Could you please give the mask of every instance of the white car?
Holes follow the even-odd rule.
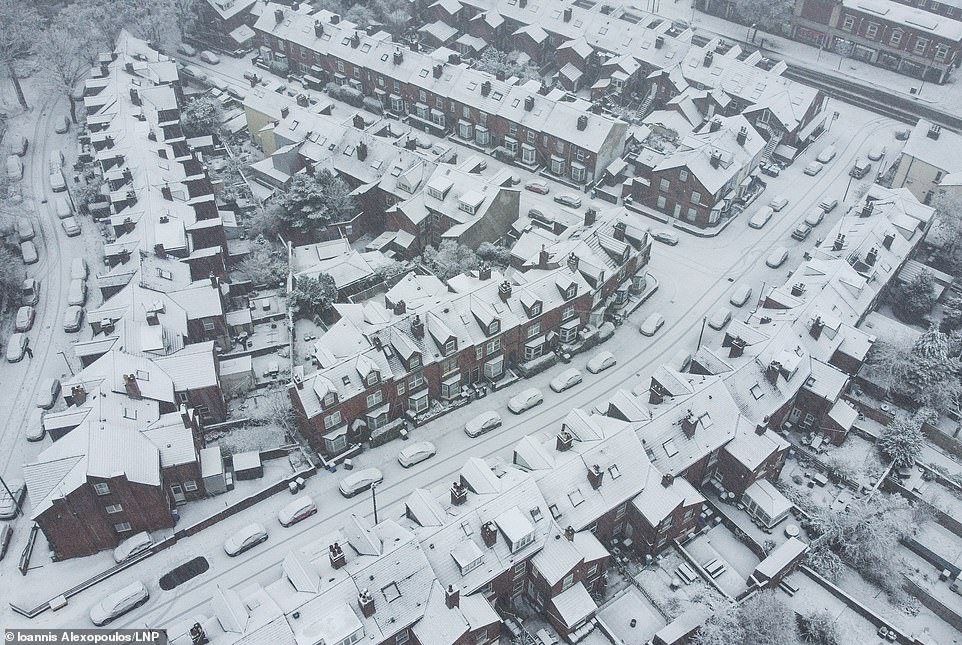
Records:
[[[317,506],[310,496],[301,496],[288,504],[279,511],[277,516],[280,524],[286,528],[304,519],[313,515],[317,512]]]
[[[8,341],[6,352],[6,360],[11,363],[18,362],[23,359],[28,343],[28,337],[23,333],[18,332],[11,335]]]
[[[748,224],[749,227],[757,229],[761,229],[772,218],[774,211],[769,205],[760,209],[749,219]]]
[[[71,266],[71,272],[70,274],[71,280],[76,279],[86,280],[88,273],[88,268],[84,259],[79,257],[72,259]]]
[[[573,208],[580,208],[582,201],[579,196],[570,194],[562,194],[554,197],[554,202]]]
[[[267,530],[260,523],[252,523],[238,530],[225,541],[224,545],[224,549],[228,556],[232,557],[236,556],[253,547],[267,540],[268,536]]]
[[[677,350],[673,356],[667,364],[674,370],[680,372],[684,372],[690,364],[692,359],[691,353],[687,350],[682,348]]]
[[[72,215],[72,209],[70,201],[64,196],[57,196],[54,201],[55,210],[58,218],[61,219],[66,219]]]
[[[80,306],[72,305],[67,307],[64,313],[63,328],[66,333],[73,333],[79,331],[82,325],[84,314],[84,309]]]
[[[21,179],[23,175],[23,165],[20,159],[17,155],[8,155],[6,163],[6,168],[7,178],[12,181],[15,181]]]
[[[421,441],[412,444],[406,447],[399,452],[397,458],[400,465],[405,468],[411,467],[434,456],[437,451],[436,445],[428,441]]]
[[[54,129],[55,133],[60,134],[66,133],[69,129],[70,121],[68,116],[64,115],[65,116],[57,117],[54,121],[55,126]]]
[[[874,146],[867,154],[869,160],[878,161],[884,157],[886,153],[886,146],[882,145]]]
[[[826,164],[833,160],[837,154],[837,150],[834,145],[828,145],[820,151],[816,158],[816,160],[822,164]]]
[[[73,306],[82,306],[86,303],[87,291],[87,287],[85,281],[81,279],[72,279],[68,287],[67,304]]]
[[[207,50],[203,50],[200,55],[200,59],[204,62],[208,64],[214,65],[219,64],[220,60],[218,56],[214,53]]]
[[[25,437],[27,441],[32,442],[42,441],[46,433],[42,419],[36,423],[29,423],[25,431]]]
[[[819,208],[814,210],[807,215],[804,220],[804,223],[813,228],[819,224],[824,219],[825,211]]]
[[[153,546],[153,541],[149,533],[145,532],[141,532],[121,542],[113,551],[113,556],[116,562],[120,563],[132,557],[149,549]]]
[[[738,285],[731,295],[729,302],[736,307],[741,307],[745,305],[748,300],[752,295],[752,288],[748,285],[743,283]]]
[[[39,258],[35,244],[31,241],[27,241],[20,244],[20,249],[23,262],[28,265],[38,262]]]
[[[660,328],[664,325],[665,321],[664,317],[660,313],[656,312],[649,315],[640,327],[640,332],[646,336],[654,336]]]
[[[576,368],[567,368],[550,381],[549,386],[552,391],[560,393],[582,382],[583,378],[582,373]]]
[[[21,217],[17,221],[17,230],[19,241],[24,242],[32,240],[35,236],[35,230],[32,221],[29,219]]]
[[[816,161],[808,163],[804,169],[803,173],[810,176],[814,176],[821,172],[824,166]]]
[[[22,506],[26,491],[25,484],[18,482],[8,482],[7,487],[12,492],[13,498],[9,495],[5,487],[0,487],[0,519],[5,520],[14,518],[17,514],[17,506],[18,502]]]
[[[529,388],[524,390],[510,399],[507,406],[510,411],[515,414],[520,414],[527,410],[543,403],[543,394],[536,388]]]
[[[34,322],[35,314],[35,308],[26,304],[18,309],[15,322],[15,331],[20,332],[26,332],[30,330]]]
[[[502,424],[502,418],[496,411],[487,411],[478,415],[467,422],[464,429],[468,437],[476,437],[486,433],[498,427]]]
[[[352,497],[368,489],[373,485],[383,481],[383,475],[379,469],[375,468],[367,468],[353,473],[342,479],[339,485],[339,490],[344,497]]]
[[[51,187],[54,192],[61,192],[66,190],[66,182],[61,170],[58,170],[50,174],[49,178]]]
[[[708,319],[707,323],[709,327],[716,330],[720,330],[731,321],[732,313],[730,309],[726,307],[721,307],[714,312]]]
[[[142,582],[137,581],[109,595],[92,607],[89,613],[90,618],[94,625],[103,626],[127,612],[145,603],[149,598],[149,593]]]
[[[74,237],[81,234],[81,228],[79,223],[76,218],[72,216],[69,216],[62,220],[61,223],[63,229],[68,237]]]
[[[789,200],[785,197],[780,195],[774,198],[770,201],[769,206],[776,212],[780,211],[787,205]]]
[[[36,400],[36,407],[43,409],[49,409],[54,407],[61,388],[61,384],[58,378],[48,377],[41,381],[41,385]]]
[[[766,265],[772,268],[777,268],[784,264],[788,257],[789,252],[786,247],[781,246],[774,249],[766,260]]]
[[[185,56],[192,57],[197,54],[197,50],[193,47],[184,43],[182,43],[177,46],[176,51],[181,54]]]
[[[605,350],[594,355],[589,361],[586,366],[587,370],[592,373],[595,374],[605,370],[615,365],[618,362],[612,352]]]

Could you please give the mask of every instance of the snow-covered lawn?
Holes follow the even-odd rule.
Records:
[[[690,585],[683,584],[675,590],[672,583],[677,579],[676,568],[687,561],[673,549],[668,549],[661,554],[661,560],[635,574],[634,579],[654,601],[656,605],[673,620],[694,606],[720,608],[727,600],[718,591],[699,578]]]
[[[746,546],[723,524],[719,524],[685,545],[685,548],[698,563],[703,566],[713,560],[717,559],[726,565],[726,570],[715,579],[716,583],[729,594],[734,597],[747,589],[747,579],[761,560]]]
[[[626,643],[639,643],[648,642],[657,631],[664,627],[667,623],[661,615],[643,595],[635,587],[629,587],[624,593],[601,609],[597,615],[600,621],[607,625],[612,632]],[[636,621],[635,626],[631,624],[632,620]]]

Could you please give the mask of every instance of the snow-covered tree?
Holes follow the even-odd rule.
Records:
[[[839,631],[835,617],[828,611],[823,609],[817,611],[810,616],[799,617],[799,630],[803,642],[818,645],[839,645]]]
[[[794,0],[734,0],[733,6],[735,15],[739,17],[744,24],[749,25],[755,24],[769,28],[780,27],[787,22],[794,9]]]
[[[283,213],[283,208],[278,204],[272,204],[257,209],[251,216],[247,222],[247,227],[248,233],[251,237],[262,236],[273,239],[282,231],[285,225],[285,221]]]
[[[952,333],[962,328],[962,298],[954,297],[948,297],[943,304],[943,314],[940,323],[940,331],[947,333]]]
[[[186,137],[206,136],[218,133],[223,119],[223,110],[219,101],[211,95],[205,94],[192,99],[181,111],[181,126]]]
[[[892,308],[897,317],[906,322],[913,323],[918,323],[929,313],[937,300],[934,285],[934,278],[929,271],[923,270],[919,275],[907,282],[900,282],[893,291]]]
[[[882,454],[892,462],[895,468],[911,465],[920,453],[924,442],[924,437],[918,422],[903,416],[899,416],[894,421],[884,428],[877,445]]]
[[[33,3],[25,0],[0,0],[0,68],[10,79],[14,87],[19,103],[23,109],[29,109],[21,86],[19,72],[16,67],[31,57],[42,28],[42,18]]]
[[[875,342],[867,361],[872,368],[874,380],[889,392],[907,396],[920,405],[930,407],[940,412],[957,407],[962,388],[957,374],[960,368],[959,359],[950,352],[950,338],[933,326],[910,345],[903,340]]]
[[[799,642],[797,629],[793,611],[772,591],[763,591],[753,595],[738,605],[733,605],[715,613],[699,630],[692,642],[696,645],[795,645]]]
[[[323,314],[336,301],[337,289],[333,278],[328,274],[320,273],[317,278],[307,277],[301,277],[296,280],[294,288],[290,295],[290,302],[300,317],[308,317]]]
[[[478,258],[493,264],[503,266],[507,266],[510,262],[511,254],[509,249],[502,246],[496,245],[489,242],[483,242],[478,246],[477,253]]]
[[[25,276],[22,263],[16,253],[9,247],[5,245],[0,245],[0,311],[4,308],[9,309],[19,304],[19,295],[22,282]]]
[[[294,176],[288,189],[283,195],[279,202],[283,209],[282,214],[288,226],[294,229],[305,230],[314,226],[322,227],[332,223],[342,221],[353,214],[354,200],[346,183],[327,169],[321,169],[315,174],[300,173]]]
[[[954,192],[945,192],[936,196],[932,203],[936,211],[935,218],[935,226],[941,238],[942,244],[942,256],[951,261],[955,261],[958,253],[962,248],[962,195]]]
[[[440,280],[446,280],[466,271],[476,269],[479,263],[478,256],[468,246],[460,245],[453,241],[444,241],[438,249],[429,246],[425,250],[421,259],[422,263],[433,272]]]
[[[481,54],[475,64],[475,68],[496,76],[500,73],[506,78],[517,75],[522,81],[529,80],[540,80],[540,76],[536,67],[523,64],[520,60],[521,55],[518,51],[505,52],[489,46]]]
[[[97,52],[95,39],[78,36],[77,25],[62,24],[61,20],[56,20],[39,36],[38,49],[44,53],[38,59],[40,66],[42,82],[55,93],[68,98],[71,120],[77,124],[75,92],[81,80],[86,77]],[[82,35],[85,30],[78,30]]]
[[[260,236],[252,241],[251,251],[245,259],[239,263],[238,270],[244,274],[256,285],[276,285],[282,282],[287,274],[287,263],[284,254],[266,238]]]

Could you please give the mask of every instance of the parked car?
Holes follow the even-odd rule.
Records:
[[[691,352],[683,348],[677,350],[667,364],[669,366],[676,371],[681,372],[687,369],[691,362],[692,358]]]
[[[773,208],[769,206],[765,206],[752,215],[748,222],[748,226],[752,228],[759,229],[763,228],[765,224],[769,222],[773,216],[774,212]]]
[[[102,626],[143,604],[149,599],[149,593],[142,582],[137,581],[109,595],[92,607],[89,613],[90,618],[94,625]]]
[[[31,329],[35,318],[35,310],[33,306],[25,305],[18,309],[15,321],[15,331],[20,332],[26,332]]]
[[[120,563],[132,557],[149,549],[153,546],[153,540],[148,532],[141,532],[123,541],[114,549],[113,554],[116,563]]]
[[[879,144],[870,150],[867,155],[868,159],[872,161],[878,161],[882,159],[885,155],[887,151],[886,146]]]
[[[215,65],[220,63],[219,57],[214,53],[208,50],[201,51],[200,57],[201,61],[211,65]]]
[[[206,82],[207,78],[207,74],[204,71],[197,67],[192,65],[184,66],[180,71],[181,75],[185,76],[198,82]]]
[[[788,257],[789,252],[787,248],[783,246],[781,246],[774,249],[766,260],[766,265],[772,268],[777,268],[784,264]]]
[[[81,235],[81,229],[79,223],[75,217],[69,216],[61,221],[62,227],[68,237],[73,237]]]
[[[777,177],[780,175],[781,167],[777,163],[771,162],[767,162],[763,161],[759,163],[759,167],[762,173],[768,176],[773,177]]]
[[[498,427],[502,424],[502,418],[496,411],[486,411],[474,417],[465,424],[465,432],[468,436],[473,438],[486,433]]]
[[[894,137],[895,135],[896,140],[903,141],[907,140],[911,134],[911,129],[904,128],[896,131]]]
[[[70,123],[69,116],[64,115],[54,119],[54,129],[55,133],[60,134],[66,133],[69,129]]]
[[[603,350],[592,357],[587,363],[586,368],[588,371],[594,374],[599,373],[615,365],[617,361],[614,355],[609,351]]]
[[[70,333],[78,332],[81,328],[84,316],[84,311],[83,307],[75,305],[66,307],[64,314],[63,328],[65,332]]]
[[[833,160],[837,154],[837,150],[834,145],[828,145],[820,151],[816,157],[816,161],[822,164],[826,164]]]
[[[583,378],[581,371],[576,368],[567,368],[550,381],[549,386],[552,391],[560,393],[582,382]]]
[[[32,240],[35,236],[35,230],[32,221],[25,217],[17,218],[17,232],[20,243]]]
[[[420,441],[412,444],[399,451],[397,459],[400,465],[405,468],[411,467],[434,456],[437,451],[436,446],[432,443],[428,441]]]
[[[78,279],[85,280],[88,275],[88,268],[84,259],[84,258],[79,257],[72,259],[71,266],[71,271],[70,275],[71,279]]]
[[[660,328],[664,325],[665,321],[664,317],[659,312],[654,312],[648,316],[639,328],[641,333],[646,336],[654,336]]]
[[[805,240],[810,234],[813,228],[804,222],[798,226],[792,231],[791,237],[796,240],[801,241]]]
[[[267,529],[260,524],[255,522],[247,525],[234,532],[224,543],[224,549],[228,556],[234,557],[267,540],[268,536]]]
[[[61,389],[61,384],[58,378],[49,377],[44,379],[40,382],[40,386],[36,400],[36,407],[43,409],[50,409],[54,406]]]
[[[5,525],[0,528],[0,561],[4,558],[8,549],[12,537],[13,527],[10,525]]]
[[[534,180],[535,181],[530,181],[525,184],[525,189],[532,192],[545,195],[549,193],[550,189],[546,182]]]
[[[819,224],[824,220],[825,211],[820,209],[815,209],[806,216],[804,220],[804,224],[808,226],[813,228]]]
[[[650,233],[653,239],[671,246],[677,245],[679,242],[679,238],[675,233],[667,231],[660,230]]]
[[[317,512],[317,506],[311,497],[306,495],[297,498],[286,505],[279,511],[277,516],[280,524],[286,528],[313,515]]]
[[[819,208],[826,214],[832,212],[838,205],[838,200],[833,198],[827,198],[822,200],[819,204]]]
[[[49,179],[51,187],[54,192],[62,192],[66,190],[66,182],[61,170],[50,173]]]
[[[46,433],[42,418],[39,422],[28,424],[24,434],[27,441],[32,442],[42,441]]]
[[[743,307],[752,295],[753,290],[749,285],[742,283],[736,287],[731,296],[729,302],[736,307]]]
[[[48,160],[49,170],[51,172],[62,168],[64,163],[64,156],[62,150],[58,149],[54,149],[50,152]]]
[[[37,305],[39,301],[40,282],[38,280],[31,278],[27,278],[22,282],[21,289],[21,305]]]
[[[707,323],[709,327],[715,330],[721,330],[731,321],[732,313],[730,309],[726,307],[720,307],[709,317]]]
[[[14,518],[17,514],[17,503],[22,505],[26,491],[26,486],[22,483],[9,481],[6,488],[0,486],[0,519],[5,520]],[[8,487],[13,496],[8,493],[6,489]]]
[[[869,161],[860,157],[856,159],[852,167],[849,172],[850,176],[856,179],[860,179],[866,176],[871,169],[872,165]]]
[[[20,249],[23,262],[28,265],[38,262],[39,258],[36,247],[32,241],[27,241],[20,244]]]
[[[582,200],[579,196],[570,194],[561,194],[554,197],[555,202],[571,208],[580,208],[582,204]]]
[[[58,196],[54,198],[54,203],[57,216],[60,219],[66,219],[72,215],[72,207],[69,199],[65,196]]]
[[[520,414],[530,409],[543,403],[543,394],[536,388],[528,388],[517,394],[509,400],[507,406],[510,411],[515,414]]]
[[[771,207],[773,211],[778,212],[782,210],[788,203],[790,201],[785,197],[781,195],[775,197],[769,202],[769,206]]]
[[[817,162],[818,161],[813,161],[806,165],[803,171],[805,175],[813,176],[817,175],[823,169],[823,165]]]
[[[24,157],[27,153],[29,142],[28,138],[24,136],[14,137],[13,141],[12,150],[14,154],[20,157]]]
[[[192,57],[197,54],[197,50],[193,47],[184,43],[182,43],[177,46],[176,51],[181,54],[185,56]]]
[[[7,178],[12,181],[16,181],[22,178],[23,172],[23,165],[19,157],[14,154],[12,154],[7,157],[6,164],[6,170]]]
[[[72,279],[68,288],[68,305],[74,305],[81,306],[85,304],[87,295],[87,288],[85,282],[79,279]]]
[[[354,496],[368,489],[373,485],[383,481],[383,474],[378,468],[368,468],[349,474],[339,482],[339,489],[342,495],[349,498]]]
[[[27,336],[24,333],[18,332],[11,335],[8,341],[6,352],[6,360],[11,363],[18,362],[23,359],[29,341]]]

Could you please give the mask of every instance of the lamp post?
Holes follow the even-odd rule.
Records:
[[[377,525],[378,523],[378,511],[377,506],[376,493],[377,483],[373,483],[371,486],[372,499],[374,515],[374,524]]]
[[[16,511],[16,515],[22,515],[23,513],[20,501],[13,493],[1,476],[0,478],[0,484],[6,492],[8,496],[12,499],[15,505]]]
[[[63,350],[57,352],[58,354],[62,356],[70,372],[71,376],[74,376],[75,374]]]

